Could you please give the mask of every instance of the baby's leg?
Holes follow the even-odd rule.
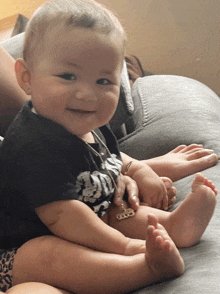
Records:
[[[217,192],[212,182],[200,174],[197,174],[192,185],[192,192],[189,193],[186,198],[176,210],[172,212],[168,212],[156,209],[146,206],[140,206],[134,217],[118,221],[116,215],[121,212],[121,208],[117,207],[112,207],[108,213],[108,217],[109,225],[117,229],[127,237],[140,239],[144,240],[146,235],[148,217],[149,213],[154,213],[158,218],[159,223],[163,225],[174,242],[177,247],[189,247],[198,243],[208,224],[213,214],[216,203],[216,198]]]
[[[34,239],[23,245],[18,251],[15,257],[13,268],[13,284],[16,285],[23,283],[34,282],[38,282],[50,285],[59,289],[63,289],[70,292],[87,294],[85,293],[107,293],[123,293],[128,292],[161,280],[161,279],[173,277],[182,274],[184,270],[182,260],[177,250],[171,240],[159,226],[157,229],[149,226],[148,235],[149,242],[146,248],[147,253],[138,254],[131,256],[112,254],[96,251],[90,249],[58,238],[54,236],[47,236]],[[162,270],[155,270],[155,263],[164,263]],[[152,216],[149,223],[157,227],[157,220]],[[151,254],[155,256],[155,262],[151,256]],[[158,257],[156,257],[158,251]]]
[[[153,214],[149,214],[148,217],[147,238],[146,247],[146,258],[149,265],[152,269],[155,272],[156,276],[161,276],[162,278],[169,277],[175,272],[177,272],[179,276],[183,273],[184,269],[184,263],[177,248],[165,229],[162,225],[158,224],[157,217]]]
[[[168,222],[168,226],[170,226],[169,234],[175,243],[178,247],[189,247],[194,245],[198,243],[206,228],[214,212],[217,200],[216,198],[217,192],[215,188],[214,184],[201,174],[197,174],[192,184],[192,191],[188,194],[186,198],[176,210],[171,213]]]

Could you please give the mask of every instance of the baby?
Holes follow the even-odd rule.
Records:
[[[176,210],[169,212],[140,204],[137,198],[138,192],[134,179],[142,178],[145,172],[152,182],[160,181],[161,187],[170,179],[158,179],[150,168],[120,152],[115,138],[106,125],[112,117],[116,109],[119,97],[121,75],[126,39],[123,28],[115,16],[104,7],[92,0],[52,0],[39,9],[32,18],[27,28],[22,59],[17,60],[15,66],[18,83],[30,98],[12,124],[2,144],[0,152],[1,178],[1,197],[5,215],[4,224],[5,230],[0,238],[5,249],[16,248],[12,273],[14,284],[37,281],[51,285],[70,292],[83,293],[117,293],[127,292],[163,279],[181,275],[184,271],[184,264],[177,247],[190,247],[199,242],[214,212],[217,192],[213,183],[201,174],[197,174],[192,184],[192,190]],[[149,186],[145,202],[167,207],[170,199],[175,196],[174,190],[168,188],[168,193],[153,191],[153,185]],[[127,190],[128,200],[122,199],[120,191]]]

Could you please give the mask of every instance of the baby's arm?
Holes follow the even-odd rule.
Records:
[[[58,201],[40,207],[35,210],[41,220],[49,229],[53,234],[61,238],[74,243],[96,250],[103,252],[114,253],[122,255],[132,255],[145,252],[145,242],[141,240],[129,239],[115,229],[109,226],[101,219],[85,204],[77,200],[67,200],[63,201]]]
[[[172,186],[172,181],[167,178],[160,178],[145,162],[136,160],[125,154],[121,153],[123,164],[122,173],[125,173],[126,168],[131,160],[132,162],[127,172],[127,175],[136,181],[139,191],[139,196],[140,200],[151,207],[167,209],[169,205],[173,203],[175,199],[175,192]],[[172,188],[171,194],[171,198],[168,199],[167,193],[167,188]],[[166,188],[166,185],[171,186]]]

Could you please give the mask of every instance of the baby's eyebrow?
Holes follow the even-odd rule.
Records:
[[[100,75],[111,75],[112,73],[112,71],[108,70],[101,70],[100,73]]]
[[[70,61],[67,61],[65,62],[67,66],[69,66],[74,67],[78,69],[83,70],[83,69],[84,68],[79,65]],[[104,69],[102,70],[101,70],[99,74],[102,75],[112,75],[112,71],[110,70]]]
[[[82,70],[83,68],[79,65],[78,65],[75,63],[73,63],[69,61],[68,62],[67,60],[66,65],[70,66],[75,67],[78,69]]]

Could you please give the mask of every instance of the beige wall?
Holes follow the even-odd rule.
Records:
[[[30,18],[33,13],[39,6],[45,2],[45,0],[0,0],[0,19],[19,13],[20,13],[29,18]]]
[[[176,74],[191,77],[203,82],[209,86],[220,95],[220,0],[98,0],[116,11],[126,29],[129,41],[127,52],[138,56],[146,70],[156,74]],[[36,8],[45,1],[41,0],[0,0],[0,19],[16,13],[21,13],[29,17]]]
[[[145,69],[156,74],[171,74],[182,75],[194,78],[208,85],[220,95],[220,0],[101,0],[102,3],[111,4],[113,8],[117,11],[120,17],[124,20],[123,23],[127,31],[129,39],[128,53],[136,54],[140,59],[143,64]]]

